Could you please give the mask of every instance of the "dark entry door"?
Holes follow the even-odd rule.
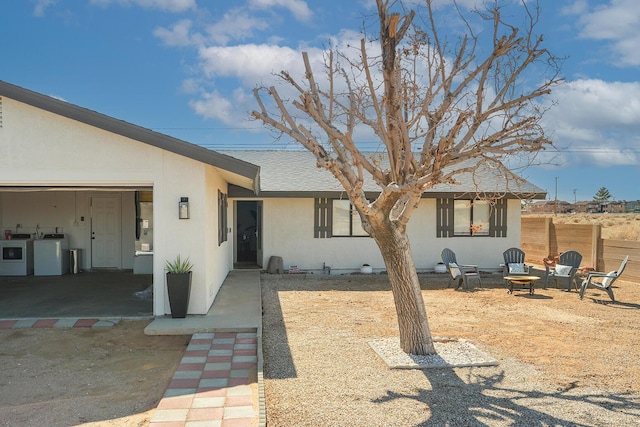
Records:
[[[262,201],[236,201],[236,262],[241,265],[248,266],[260,266],[262,263],[262,244],[261,227]]]

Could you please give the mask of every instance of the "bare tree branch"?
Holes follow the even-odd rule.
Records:
[[[519,12],[525,16],[525,25],[514,25],[505,20],[504,8],[513,5],[495,2],[485,10],[467,11],[455,2],[435,8],[432,0],[424,0],[426,16],[418,22],[415,10],[406,10],[402,0],[376,0],[380,36],[373,40],[361,39],[359,47],[346,53],[331,49],[324,56],[326,78],[319,79],[307,52],[302,53],[305,75],[299,81],[285,70],[278,74],[296,96],[286,104],[274,87],[254,90],[259,109],[251,114],[270,127],[292,138],[313,154],[319,166],[331,172],[343,187],[360,216],[364,228],[377,243],[388,269],[400,325],[402,349],[428,353],[434,350],[427,337],[428,326],[426,316],[411,314],[424,309],[406,230],[409,220],[419,205],[424,192],[442,183],[453,184],[465,173],[474,177],[479,168],[491,167],[509,183],[521,180],[508,167],[509,157],[536,153],[552,144],[541,125],[544,110],[539,103],[559,82],[559,60],[542,46],[544,38],[534,33],[540,9],[529,0],[521,0]],[[364,129],[380,140],[381,153],[362,151],[358,136]],[[464,33],[453,39],[448,22],[439,15],[443,9],[456,13]],[[472,198],[484,198],[493,203],[507,193],[488,193],[479,186]],[[373,200],[367,200],[372,196],[368,181],[374,181],[380,189]],[[313,124],[307,124],[290,114],[295,108]],[[537,80],[533,83],[526,78],[533,69]],[[472,31],[483,23],[489,31]],[[266,105],[264,96],[272,101]]]

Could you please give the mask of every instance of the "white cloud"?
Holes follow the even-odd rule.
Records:
[[[580,36],[587,39],[601,40],[610,42],[614,59],[617,64],[623,66],[640,66],[640,52],[637,48],[640,44],[640,34],[637,29],[640,24],[640,3],[636,0],[611,0],[608,4],[599,6],[581,16],[579,23],[581,27]]]
[[[621,82],[608,82],[597,79],[583,79],[570,82],[557,88],[556,94],[562,107],[563,120],[567,121],[582,127],[601,126],[611,128],[616,128],[620,126],[628,126],[640,128],[640,82],[625,83]]]
[[[638,148],[639,141],[637,136],[640,132],[640,82],[627,83],[623,82],[608,82],[596,79],[583,79],[571,82],[559,87],[552,96],[557,100],[557,104],[545,117],[545,128],[553,133],[556,146],[563,150],[570,150],[574,161],[595,163],[601,166],[638,164]]]
[[[234,40],[243,40],[254,36],[255,31],[261,31],[269,28],[269,23],[265,20],[251,15],[242,9],[233,9],[226,12],[221,19],[214,23],[204,26],[199,32],[194,26],[194,22],[188,19],[181,20],[175,23],[170,28],[159,27],[154,30],[153,34],[162,40],[165,45],[170,46],[190,46],[225,45]]]
[[[46,8],[56,3],[56,0],[38,0],[34,8],[34,15],[39,17],[44,16]]]
[[[193,40],[191,36],[192,21],[188,19],[184,19],[179,21],[172,25],[170,29],[159,27],[153,31],[154,36],[159,38],[168,46],[188,46],[192,44]]]
[[[224,96],[218,90],[202,91],[198,99],[190,101],[189,106],[199,115],[207,119],[212,119],[234,128],[238,128],[242,127],[249,128],[255,127],[255,124],[250,121],[249,116],[249,112],[255,108],[255,100],[253,94],[241,88],[237,88],[228,96]]]
[[[300,52],[288,47],[258,44],[246,44],[232,47],[217,46],[202,48],[200,54],[202,70],[206,77],[237,77],[244,84],[250,87],[260,83],[265,78],[272,80],[269,76],[282,70],[287,70],[299,76],[302,71],[302,62]]]
[[[254,36],[254,30],[264,30],[268,29],[269,25],[265,20],[249,15],[246,11],[239,9],[233,9],[224,14],[223,18],[217,22],[207,27],[206,31],[210,40],[217,44],[225,45],[231,40],[242,40]]]
[[[588,11],[588,5],[587,0],[575,0],[572,4],[565,6],[561,8],[561,13],[565,15],[580,15]]]
[[[200,99],[190,102],[190,105],[197,114],[209,119],[219,120],[226,124],[231,124],[234,116],[233,112],[232,103],[221,95],[216,91],[206,93],[202,93]]]
[[[125,6],[134,5],[149,9],[157,9],[169,12],[183,12],[192,9],[196,9],[196,0],[90,0],[92,4],[106,6],[115,3]]]
[[[223,93],[218,90],[212,90],[206,89],[207,83],[198,84],[193,79],[185,83],[185,87],[192,91],[197,89],[197,99],[191,100],[190,105],[197,114],[207,119],[218,120],[228,125],[242,126],[238,118],[248,118],[249,112],[257,107],[251,90],[259,84],[270,85],[275,83],[276,77],[272,74],[292,65],[300,56],[298,52],[290,48],[267,45],[260,45],[249,44],[231,47],[219,46],[204,47],[199,50],[201,72],[205,83],[220,79],[227,79],[238,82],[232,91]]]
[[[275,7],[282,7],[288,9],[293,14],[295,18],[301,21],[308,21],[313,15],[306,2],[302,0],[250,0],[249,3],[251,7],[258,9],[269,9]]]

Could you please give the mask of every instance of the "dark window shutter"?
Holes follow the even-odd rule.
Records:
[[[218,244],[220,245],[224,242],[228,240],[227,235],[227,230],[228,226],[227,219],[227,215],[228,205],[227,194],[223,193],[218,189]]]
[[[314,202],[314,238],[328,238],[332,237],[332,199],[328,198],[316,198]]]
[[[451,198],[438,198],[436,203],[437,217],[437,231],[436,235],[438,238],[445,237],[454,237],[454,200]]]
[[[223,233],[223,237],[224,241],[228,241],[228,195],[225,193],[223,193],[223,223],[222,227]]]
[[[507,198],[502,198],[497,200],[492,210],[491,211],[489,229],[489,237],[507,237]]]

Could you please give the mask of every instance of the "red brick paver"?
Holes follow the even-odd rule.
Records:
[[[219,332],[217,333],[200,333],[194,334],[175,373],[163,398],[152,416],[150,427],[185,427],[203,425],[226,427],[253,427],[259,425],[257,362],[257,338],[255,332],[245,333],[237,332]]]

